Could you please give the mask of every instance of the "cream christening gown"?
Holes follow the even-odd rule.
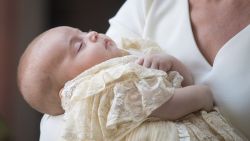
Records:
[[[174,89],[181,87],[182,76],[177,72],[171,72],[168,74],[163,71],[145,68],[135,63],[138,58],[134,55],[128,55],[122,57],[111,59],[95,66],[84,72],[72,80],[67,82],[61,94],[62,100],[62,105],[65,111],[65,126],[63,132],[63,138],[68,141],[126,141],[140,141],[191,140],[201,140],[199,141],[209,140],[218,141],[216,140],[238,141],[242,140],[227,123],[221,115],[215,110],[209,113],[203,111],[191,114],[177,121],[162,121],[156,118],[149,118],[149,115],[157,108],[172,97],[174,93]],[[137,53],[136,51],[145,53],[152,52],[159,50],[156,45],[149,41],[135,40],[133,41],[125,40],[123,47],[131,52]]]
[[[189,6],[188,0],[127,0],[117,13],[110,21],[110,27],[106,34],[119,44],[122,37],[133,38],[141,38],[153,40],[159,44],[163,50],[179,59],[183,63],[185,64],[192,73],[195,80],[195,84],[207,84],[212,90],[215,102],[223,116],[236,128],[250,139],[250,101],[249,103],[250,95],[250,63],[249,59],[250,49],[250,26],[248,26],[243,29],[233,37],[221,48],[216,56],[212,67],[209,63],[208,63],[199,50],[196,44],[193,33],[190,19]],[[57,116],[52,116],[45,114],[41,121],[41,128],[40,141],[56,141],[61,140],[62,130],[61,130],[65,123],[63,119],[63,115]],[[161,131],[158,131],[160,136]]]

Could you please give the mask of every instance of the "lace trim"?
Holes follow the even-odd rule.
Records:
[[[176,123],[176,125],[179,137],[179,141],[190,141],[190,136],[188,132],[187,128],[184,124],[180,123]]]
[[[93,139],[98,140],[116,140],[122,138],[145,121],[151,112],[173,96],[174,86],[180,86],[182,78],[178,72],[169,72],[169,75],[163,71],[145,68],[133,62],[138,58],[131,56],[124,56],[124,57],[113,59],[100,64],[84,72],[72,80],[66,83],[61,95],[62,101],[65,111],[64,119],[66,121],[63,135],[65,139],[78,141],[83,140],[89,140]]]

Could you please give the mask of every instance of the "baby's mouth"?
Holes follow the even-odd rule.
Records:
[[[108,39],[104,39],[105,47],[105,49],[108,49],[112,44],[112,42]]]

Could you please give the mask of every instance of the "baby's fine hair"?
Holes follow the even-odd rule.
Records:
[[[21,57],[19,62],[17,74],[17,81],[20,92],[23,97],[28,104],[33,108],[38,111],[42,113],[46,113],[52,115],[56,115],[61,114],[62,109],[61,107],[59,93],[60,89],[55,86],[56,81],[53,78],[52,74],[46,67],[41,65],[41,61],[43,61],[43,57],[41,56],[37,56],[37,51],[38,53],[39,48],[42,48],[42,44],[47,42],[43,42],[43,36],[45,36],[47,32],[44,32],[35,38],[28,46]]]

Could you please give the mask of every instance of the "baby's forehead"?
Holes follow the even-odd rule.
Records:
[[[60,62],[65,56],[69,47],[71,38],[73,37],[75,32],[77,32],[78,29],[73,28],[64,26],[65,27],[57,27],[49,30],[45,32],[39,37],[38,38],[34,43],[31,43],[31,47],[32,49],[31,53],[32,59],[36,59],[40,61],[38,62],[43,62],[47,61],[52,62]]]
[[[31,49],[27,52],[28,63],[36,64],[40,66],[42,65],[40,64],[48,64],[46,65],[54,64],[58,63],[64,56],[65,55],[68,44],[67,43],[67,32],[64,30],[54,29],[56,30],[50,30],[46,32],[39,38],[35,41],[36,42],[31,43],[30,47]]]
[[[53,28],[49,30],[48,31],[47,33],[49,34],[58,35],[65,35],[76,34],[74,33],[79,32],[79,29],[71,27],[63,26],[59,27]]]
[[[39,41],[40,39],[39,44],[42,44],[48,46],[53,46],[54,44],[58,45],[56,44],[66,44],[70,42],[73,37],[74,39],[74,35],[75,37],[78,30],[79,33],[79,30],[74,28],[68,27],[55,27],[57,28],[53,28],[44,33],[44,35],[39,39]]]
[[[53,29],[52,29],[48,31],[43,35],[45,36],[42,36],[40,40],[41,42],[45,42],[45,43],[52,40],[61,39],[59,38],[63,39],[66,39],[70,33],[70,30],[69,30],[65,28],[55,28]]]

